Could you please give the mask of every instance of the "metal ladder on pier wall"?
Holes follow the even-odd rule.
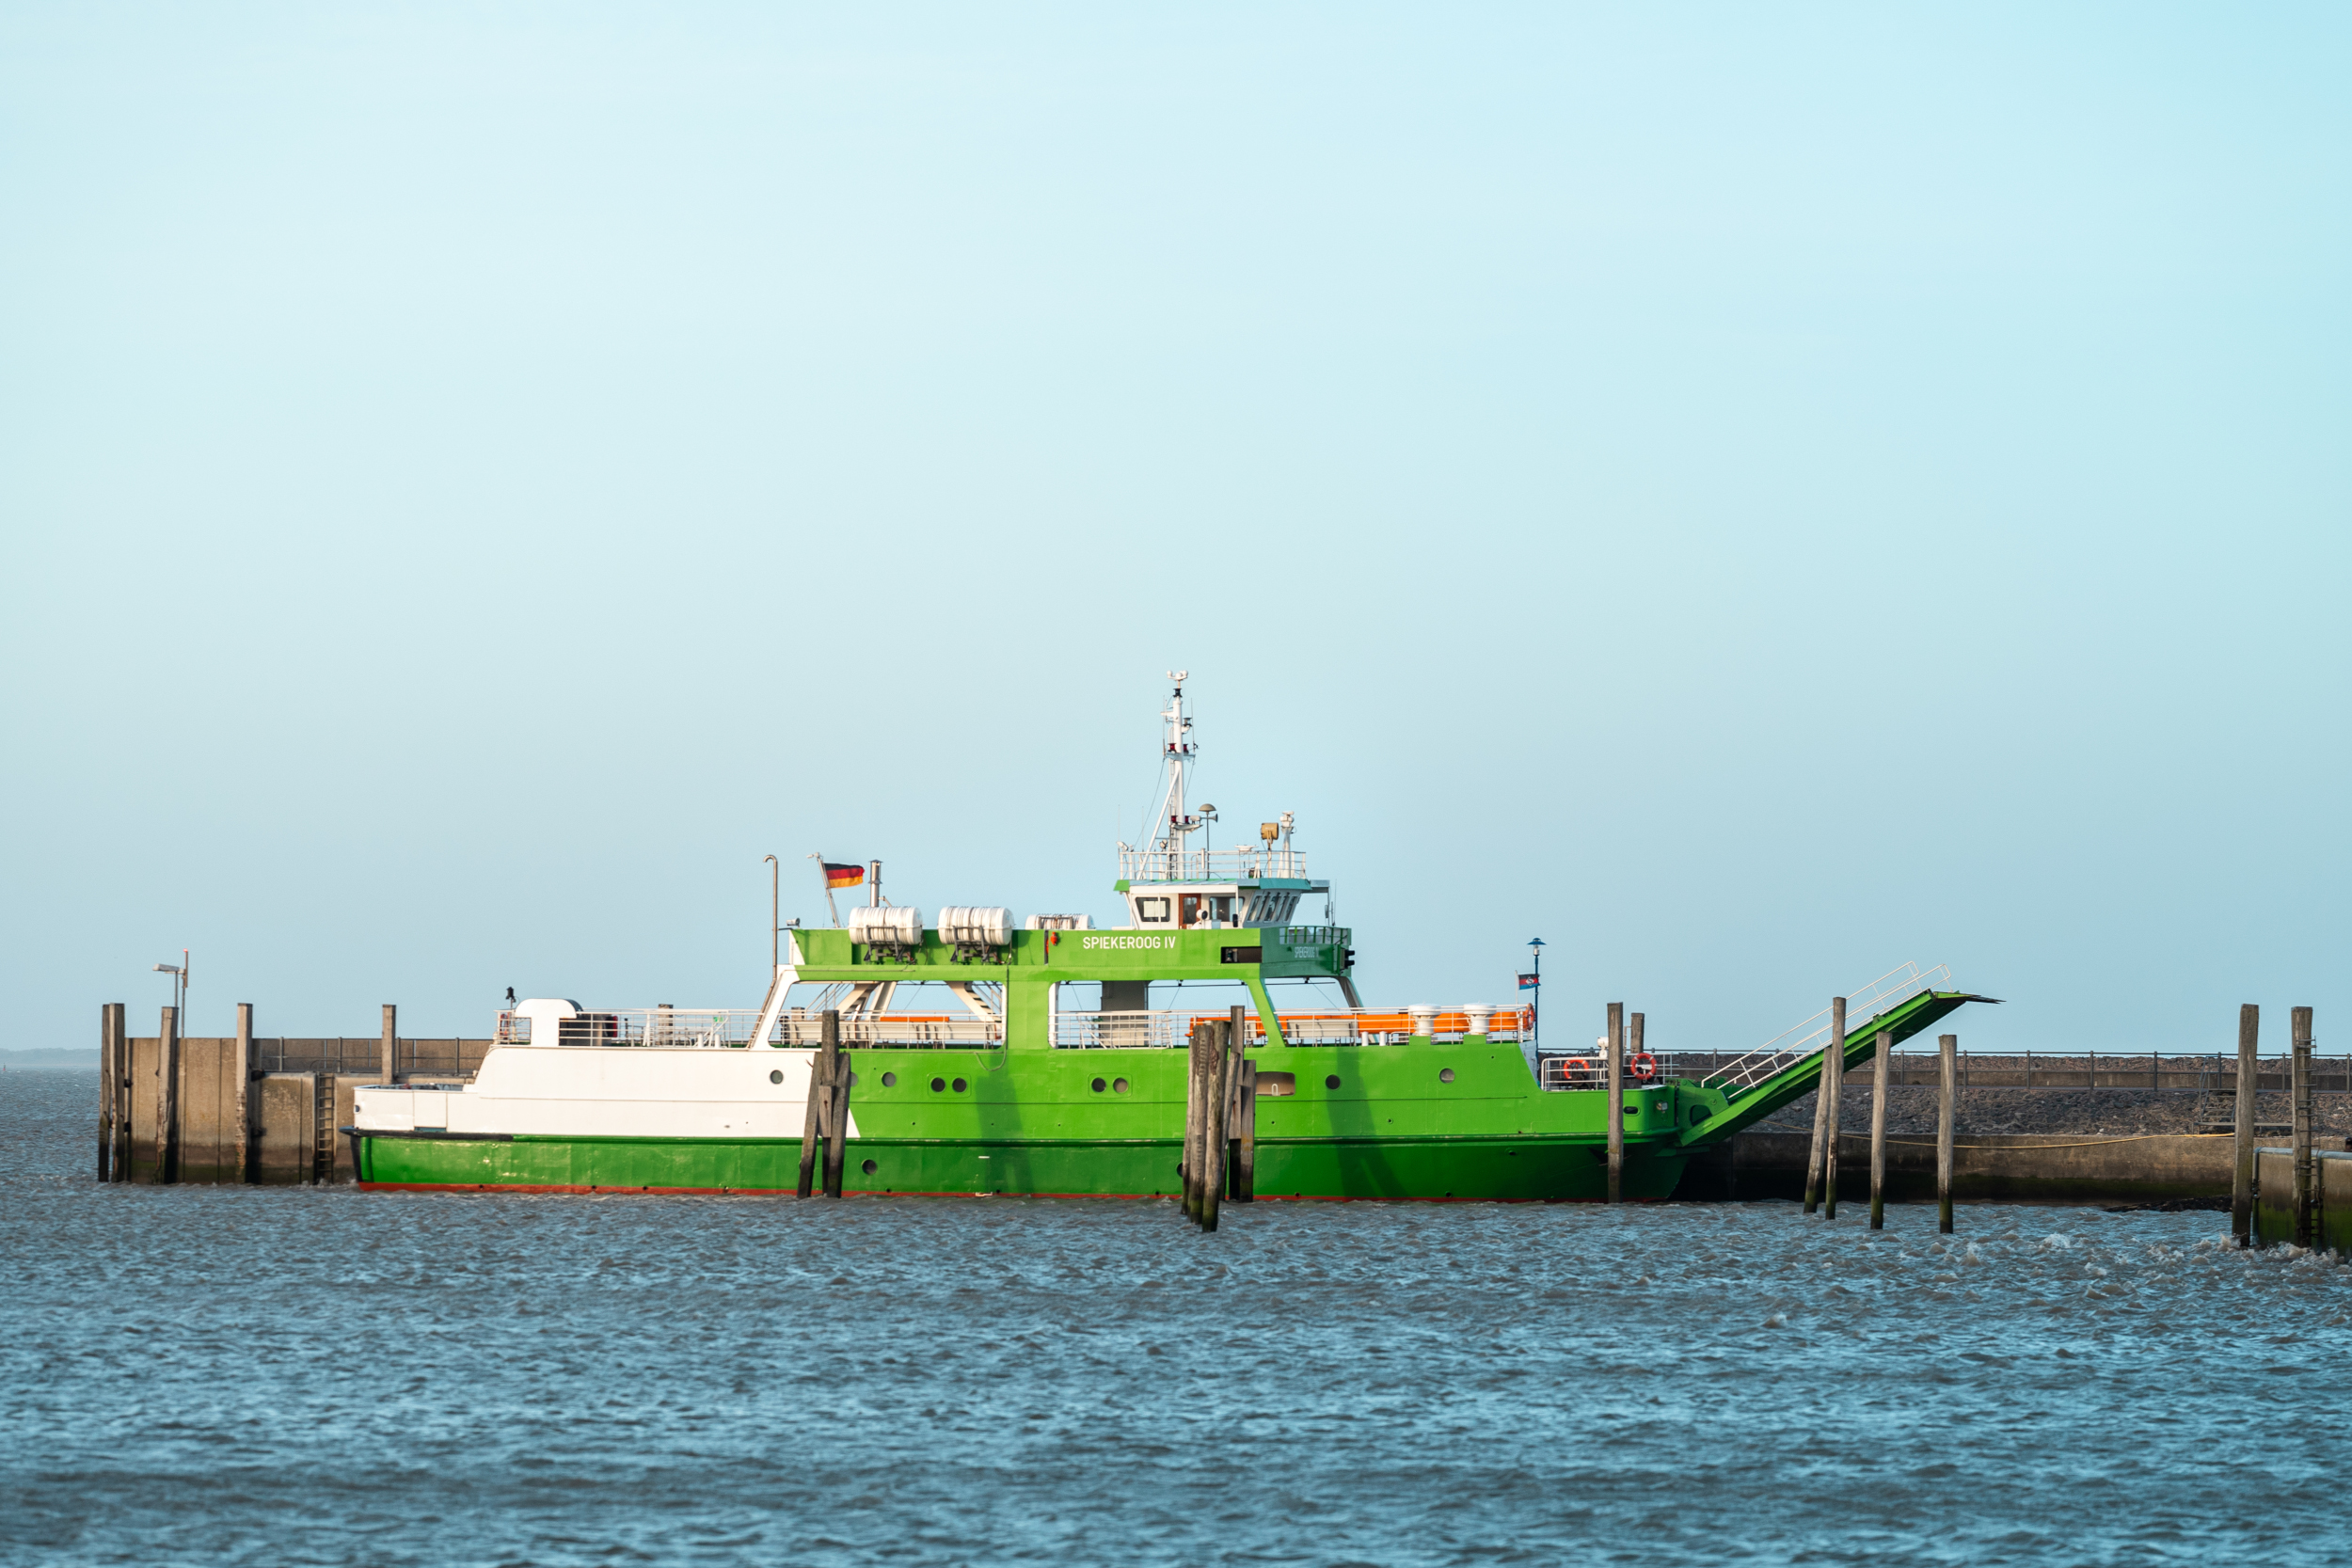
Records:
[[[2215,1134],[2234,1132],[2237,1091],[2234,1060],[2225,1064],[2218,1057],[2210,1072],[2201,1072],[2200,1095],[2189,1122],[2191,1132]],[[2253,1129],[2255,1135],[2292,1135],[2293,1122],[2255,1122]],[[2264,1091],[2262,1086],[2261,1063],[2257,1058],[2256,1069],[2257,1101]]]
[[[313,1073],[314,1101],[314,1143],[311,1172],[312,1180],[317,1184],[332,1183],[335,1172],[335,1117],[337,1075],[329,1072]]]

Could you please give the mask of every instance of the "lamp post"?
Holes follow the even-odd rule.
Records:
[[[1530,940],[1529,944],[1533,956],[1532,970],[1519,977],[1519,988],[1534,992],[1530,1004],[1531,1024],[1530,1034],[1532,1046],[1539,1047],[1540,1002],[1540,965],[1542,950],[1545,944],[1541,938]]]
[[[190,965],[188,949],[183,949],[183,965],[157,964],[153,966],[154,972],[171,974],[174,993],[174,1018],[180,1022],[181,1033],[185,1034],[184,999],[187,988]]]
[[[771,853],[763,857],[771,868],[771,979],[779,964],[780,863],[777,856]]]

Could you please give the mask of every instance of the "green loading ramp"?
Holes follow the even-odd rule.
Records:
[[[1729,1097],[1728,1109],[1680,1133],[1679,1144],[1690,1148],[1719,1142],[1759,1122],[1814,1089],[1822,1070],[1829,1029],[1826,1011],[1819,1027],[1803,1034],[1814,1021],[1796,1026],[1779,1040],[1712,1073],[1705,1081]],[[1968,1002],[1997,1004],[1999,999],[1954,990],[1921,989],[1882,1006],[1871,1016],[1857,1020],[1851,1009],[1842,1057],[1848,1071],[1869,1060],[1880,1032],[1890,1033],[1896,1045],[1924,1032]]]

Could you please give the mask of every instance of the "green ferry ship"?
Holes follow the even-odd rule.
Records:
[[[357,1090],[351,1136],[359,1181],[370,1188],[600,1192],[784,1193],[796,1189],[806,1098],[823,1015],[834,1012],[850,1079],[844,1192],[882,1196],[1176,1196],[1192,1026],[1231,1011],[1154,1006],[1154,1001],[1221,993],[1241,1001],[1255,1086],[1252,1198],[1597,1202],[1606,1196],[1609,1101],[1604,1052],[1542,1050],[1534,1008],[1478,1005],[1367,1009],[1358,995],[1351,931],[1330,920],[1330,883],[1308,878],[1287,813],[1239,848],[1206,847],[1214,808],[1186,809],[1186,774],[1198,757],[1182,671],[1162,715],[1164,782],[1150,842],[1118,847],[1125,926],[1099,930],[1086,915],[1013,916],[1003,907],[947,907],[931,922],[879,893],[834,929],[790,929],[761,1008],[591,1011],[567,999],[530,1000],[501,1015],[497,1039],[469,1085],[369,1085]],[[1691,1066],[1670,1053],[1627,1057],[1622,1102],[1624,1197],[1669,1198],[1690,1157],[1807,1093],[1821,1072],[1831,1031],[1826,1011],[1752,1052]],[[1952,988],[1948,971],[1907,964],[1851,996],[1844,1060],[1865,1062],[1878,1032],[1907,1039],[1975,998]]]

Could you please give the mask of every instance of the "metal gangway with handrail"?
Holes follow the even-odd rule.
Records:
[[[1833,1009],[1825,1007],[1751,1052],[1708,1071],[1702,1083],[1729,1089],[1734,1095],[1756,1086],[1824,1050],[1830,1043]],[[1923,992],[1953,987],[1947,964],[1926,969],[1915,962],[1908,962],[1847,994],[1848,1037],[1867,1033],[1872,1020]]]

